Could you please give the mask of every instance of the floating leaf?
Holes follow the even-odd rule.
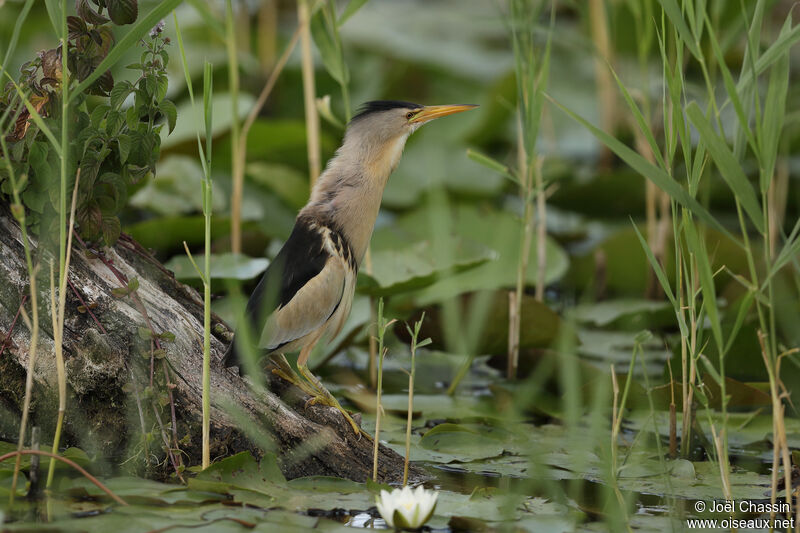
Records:
[[[445,275],[449,275],[476,267],[492,259],[493,255],[490,250],[476,243],[461,239],[457,239],[452,243],[451,252],[445,255],[437,252],[430,241],[421,241],[405,249],[375,251],[372,255],[372,271],[369,275],[363,270],[359,279],[359,289],[375,296],[405,292],[429,286]]]
[[[662,314],[666,312],[668,319],[675,320],[668,302],[637,299],[616,299],[607,301],[588,304],[580,304],[571,311],[571,316],[580,322],[587,322],[602,327],[607,326],[621,319],[630,318],[644,320],[648,317],[657,313]]]
[[[265,258],[251,258],[242,254],[225,253],[221,254],[211,254],[210,259],[210,278],[215,279],[231,279],[246,280],[254,278],[262,273],[267,269],[270,261]],[[164,266],[173,271],[177,279],[185,280],[190,279],[199,279],[198,273],[187,256],[183,254],[172,258]],[[195,255],[194,259],[198,265],[203,265],[204,255]]]

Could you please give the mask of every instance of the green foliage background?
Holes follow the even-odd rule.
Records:
[[[525,201],[504,169],[517,166],[517,82],[505,6],[479,0],[404,2],[374,0],[335,5],[341,27],[331,30],[327,3],[313,20],[317,96],[329,96],[333,121],[322,121],[322,161],[332,156],[342,136],[341,125],[359,102],[384,98],[429,103],[477,103],[481,109],[427,125],[410,139],[399,167],[389,182],[372,242],[372,273],[361,272],[353,314],[340,338],[313,354],[312,365],[332,383],[368,383],[368,333],[371,299],[386,297],[387,316],[410,322],[426,311],[422,335],[434,341],[419,357],[413,460],[425,461],[452,496],[436,517],[441,527],[453,516],[495,523],[513,519],[532,532],[542,523],[569,529],[600,514],[611,529],[648,504],[651,493],[669,510],[637,524],[658,530],[685,511],[677,500],[721,497],[710,424],[727,424],[736,497],[758,497],[769,490],[768,465],[772,461],[769,374],[762,360],[756,313],[737,314],[746,296],[751,261],[739,241],[740,204],[754,229],[761,225],[759,200],[746,191],[763,191],[759,157],[741,140],[733,104],[723,106],[713,125],[706,116],[708,84],[723,102],[726,79],[715,58],[737,73],[745,63],[749,37],[762,52],[778,41],[791,4],[767,1],[769,15],[759,36],[746,34],[755,2],[696,2],[698,13],[705,7],[716,34],[686,47],[713,65],[710,74],[688,59],[680,77],[686,93],[696,98],[685,108],[691,136],[671,154],[698,148],[698,138],[719,140],[697,158],[698,173],[678,156],[672,178],[714,217],[698,234],[714,281],[721,333],[733,335],[721,381],[714,378],[721,364],[709,357],[700,369],[704,404],[691,450],[675,461],[664,462],[674,392],[680,387],[681,333],[673,309],[658,289],[636,230],[645,233],[645,173],[610,155],[590,129],[602,121],[588,8],[581,2],[558,2],[546,93],[590,125],[581,124],[555,105],[545,104],[535,143],[548,196],[544,302],[526,295],[522,304],[520,382],[503,381],[509,318],[507,292],[516,282]],[[173,49],[175,30],[167,17],[163,35],[128,50],[111,72],[113,86],[96,80],[92,93],[76,99],[71,162],[80,161],[82,198],[78,220],[84,238],[114,243],[122,230],[152,250],[181,280],[200,286],[181,244],[200,250],[203,242],[202,166],[196,155],[195,132],[204,122],[193,114],[181,68]],[[236,279],[249,289],[291,231],[295,214],[308,197],[308,167],[299,53],[293,55],[248,136],[243,215],[243,257],[229,255],[232,117],[222,3],[190,1],[176,7],[194,87],[200,87],[204,60],[214,64],[213,252],[214,310],[231,323],[236,313],[223,281]],[[659,106],[669,86],[657,45],[646,48],[636,20],[649,13],[650,43],[697,29],[673,25],[671,2],[605,2],[614,69],[632,102],[656,102],[646,112],[655,132],[671,119]],[[241,80],[237,100],[239,119],[244,119],[296,25],[294,5],[285,1],[236,6],[236,47]],[[790,242],[800,213],[798,47],[786,50],[785,120],[775,133],[758,137],[778,155],[771,166],[789,177],[769,211],[781,210],[778,243]],[[800,382],[800,280],[797,249],[790,247],[775,280],[778,295],[773,302],[776,352],[787,353],[780,376],[789,394]],[[219,467],[224,478],[190,486],[179,496],[162,486],[145,503],[199,502],[201,490],[266,508],[285,497],[307,510],[306,488],[278,478],[266,489],[237,485],[224,477],[246,457]],[[30,180],[22,198],[40,232],[51,202],[59,164],[41,136],[32,134],[16,144],[11,159]],[[384,378],[384,404],[390,415],[405,416],[408,352],[404,325],[392,333]],[[27,65],[37,52],[57,45],[44,9],[31,12],[15,54],[5,65],[11,73],[46,67],[47,54]],[[609,439],[612,370],[626,392],[629,412],[620,446],[628,462],[616,473],[608,474]],[[618,106],[612,137],[624,147],[635,147],[636,119],[614,86]],[[338,494],[328,506],[367,510],[369,499],[348,496],[352,487],[326,485],[312,490]],[[756,100],[767,114],[781,87],[769,74],[758,79]],[[664,279],[676,288],[675,248],[689,245],[669,237],[663,257]],[[6,2],[0,22],[0,42],[7,44],[20,3]],[[482,515],[476,501],[498,508],[508,493],[525,495],[507,514]],[[404,425],[390,416],[384,430],[389,445],[403,451]],[[342,386],[340,391],[357,409],[374,410],[374,398]],[[76,22],[76,40],[108,52],[108,31],[93,41]],[[800,444],[797,411],[786,409],[790,447]],[[541,15],[532,34],[535,47],[545,47],[549,19]],[[535,239],[524,280],[530,293],[537,277]],[[492,170],[467,157],[468,148],[501,163]],[[711,353],[715,334],[710,320],[700,324]],[[624,491],[624,511],[612,510],[613,489]],[[56,108],[44,120],[55,133],[61,128]],[[447,389],[459,375],[466,375],[452,398]],[[541,507],[543,496],[571,509]],[[767,273],[772,266],[760,260],[754,270]],[[157,3],[144,1],[138,12],[147,13]],[[163,523],[155,510],[147,527]],[[15,94],[6,88],[0,110]],[[761,257],[763,243],[754,242],[754,256]],[[0,169],[0,192],[9,192]],[[681,2],[680,17],[694,12]],[[723,392],[731,413],[721,408]]]

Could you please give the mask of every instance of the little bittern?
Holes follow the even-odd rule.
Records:
[[[343,143],[313,187],[309,201],[298,215],[291,234],[260,280],[248,302],[245,313],[257,341],[257,349],[275,355],[276,374],[293,383],[312,396],[311,402],[329,405],[339,409],[358,435],[361,429],[305,365],[315,344],[323,337],[331,339],[340,331],[350,312],[358,269],[366,252],[388,178],[397,165],[409,135],[427,121],[477,107],[472,105],[424,106],[402,101],[374,101],[366,104],[348,125]],[[305,381],[295,374],[282,354],[300,350],[297,366]],[[240,347],[229,345],[223,360],[227,366],[237,365]]]

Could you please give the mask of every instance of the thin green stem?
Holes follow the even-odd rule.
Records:
[[[62,107],[61,122],[60,184],[59,209],[59,278],[58,305],[56,305],[55,285],[51,265],[51,308],[55,349],[59,402],[56,427],[52,447],[52,454],[58,453],[66,408],[66,379],[63,355],[63,333],[66,277],[68,273],[68,258],[66,217],[67,209],[67,185],[69,122],[69,90],[67,8],[66,0],[61,1],[61,57],[62,61],[61,100]],[[50,487],[54,478],[55,468],[55,461],[51,461],[48,472],[46,487]],[[77,193],[77,178],[75,182]]]
[[[385,334],[387,329],[394,321],[386,321],[383,313],[384,309],[384,303],[382,297],[378,302],[377,323],[378,345],[378,368],[376,400],[376,422],[373,453],[373,481],[377,483],[378,467],[379,441],[380,428],[383,408],[382,405],[382,394],[383,362],[388,349],[384,347]]]
[[[210,371],[211,287],[210,266],[211,244],[212,192],[213,188],[212,179],[210,171],[212,154],[212,111],[213,87],[212,64],[206,61],[204,73],[204,105],[206,146],[205,155],[206,159],[205,174],[202,188],[203,196],[204,231],[204,301],[203,372],[202,381],[203,385],[202,404],[202,469],[207,468],[210,464]]]
[[[31,332],[26,376],[25,391],[21,413],[19,436],[17,446],[17,451],[9,496],[9,506],[13,505],[21,463],[21,458],[30,408],[39,334],[38,301],[36,283],[36,270],[33,265],[30,243],[28,236],[25,209],[21,202],[19,184],[10,158],[3,159],[8,169],[14,201],[12,212],[20,226],[28,275],[30,280],[29,286],[31,307],[31,318],[29,322],[23,308],[23,317]],[[0,146],[5,154],[9,153],[4,134],[0,134]],[[7,113],[11,110],[9,106]]]
[[[243,186],[244,176],[243,169],[237,168],[244,163],[243,158],[240,158],[238,152],[241,148],[239,141],[240,133],[238,100],[239,90],[239,72],[236,39],[234,32],[232,0],[226,0],[226,44],[228,60],[228,67],[229,89],[231,101],[231,121],[232,173],[233,179],[231,198],[231,252],[236,253],[241,253],[241,209],[243,194]]]

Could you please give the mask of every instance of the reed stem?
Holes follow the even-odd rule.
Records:
[[[320,132],[319,117],[316,106],[315,79],[310,28],[310,12],[307,0],[297,0],[298,20],[300,31],[301,53],[301,64],[303,88],[307,144],[310,183],[312,187],[320,173]]]

